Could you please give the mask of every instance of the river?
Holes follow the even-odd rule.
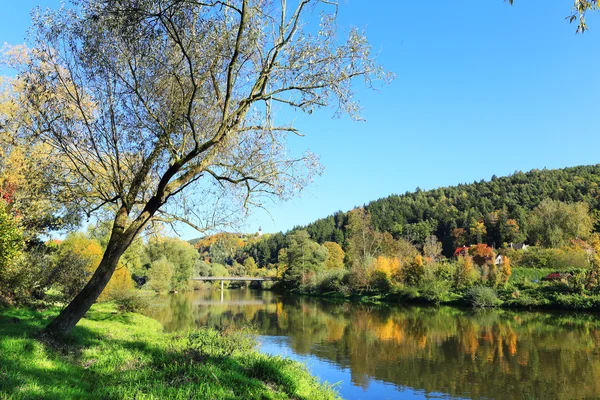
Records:
[[[334,384],[344,399],[415,399],[424,398],[549,399],[600,398],[600,317],[587,313],[560,313],[495,310],[478,311],[444,307],[424,307],[387,305],[377,306],[304,297],[279,295],[270,291],[242,290],[202,291],[161,297],[150,313],[169,331],[191,330],[197,327],[242,326],[252,325],[259,333],[260,350],[306,362],[311,372],[322,380]]]

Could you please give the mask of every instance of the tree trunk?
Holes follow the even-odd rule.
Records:
[[[44,330],[45,333],[55,336],[63,336],[69,334],[74,327],[96,301],[110,280],[115,270],[120,258],[129,245],[130,240],[124,235],[120,235],[113,230],[111,239],[109,242],[99,265],[89,282],[86,285],[69,304]]]

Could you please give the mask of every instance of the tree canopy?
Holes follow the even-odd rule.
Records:
[[[285,135],[299,133],[293,125],[275,118],[275,112],[286,107],[309,113],[320,107],[333,106],[336,114],[358,118],[359,107],[353,95],[352,80],[360,77],[369,87],[374,80],[390,78],[374,60],[369,43],[359,29],[350,29],[345,39],[337,35],[337,4],[331,1],[301,0],[294,8],[285,1],[271,3],[260,0],[233,0],[208,3],[190,0],[104,1],[80,0],[58,10],[39,11],[34,14],[31,49],[19,65],[19,78],[25,85],[25,108],[31,122],[25,127],[52,149],[52,155],[63,167],[58,184],[68,189],[75,205],[89,215],[100,211],[115,220],[103,259],[89,283],[48,328],[49,332],[67,333],[94,302],[111,277],[121,255],[144,228],[154,221],[170,223],[186,222],[202,232],[232,223],[252,206],[261,206],[266,198],[287,198],[299,191],[321,169],[314,154],[290,155],[285,146]],[[314,27],[315,13],[320,13],[320,22]]]

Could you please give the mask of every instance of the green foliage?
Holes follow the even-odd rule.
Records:
[[[148,280],[147,284],[148,288],[159,293],[164,293],[172,290],[172,280],[175,267],[171,262],[166,259],[166,257],[163,257],[151,263],[148,273]]]
[[[415,257],[412,261],[405,265],[402,270],[402,277],[405,284],[413,286],[418,286],[421,282],[425,274],[425,270],[424,261],[420,255]]]
[[[369,278],[369,287],[373,290],[380,291],[378,292],[384,293],[389,292],[392,286],[389,276],[385,272],[381,271],[374,271]]]
[[[474,307],[494,307],[502,304],[502,301],[498,297],[496,291],[492,288],[484,286],[476,286],[468,289],[465,293],[465,297],[468,302]]]
[[[350,294],[350,289],[347,283],[347,278],[350,272],[342,268],[337,269],[330,269],[322,272],[318,275],[317,282],[318,290],[322,293],[331,292],[335,292],[344,295]]]
[[[455,186],[389,196],[370,203],[365,207],[371,218],[367,227],[379,233],[390,233],[395,237],[428,238],[427,232],[436,236],[443,247],[443,254],[449,257],[454,254],[456,237],[452,233],[464,231],[461,244],[467,244],[469,237],[477,239],[478,233],[490,247],[501,248],[503,244],[516,243],[531,240],[528,234],[529,215],[545,198],[567,203],[587,202],[592,215],[600,210],[600,164],[553,170],[533,170],[527,173],[519,172],[506,177]],[[332,241],[341,245],[346,252],[351,251],[349,225],[351,212],[339,212],[332,216],[318,220],[302,228],[298,228],[286,235],[305,228],[316,242]],[[276,264],[278,251],[286,246],[284,234],[278,234],[258,242],[256,246],[266,250],[260,255],[271,263]],[[473,221],[482,222],[483,226],[471,226]],[[422,227],[429,226],[431,230],[415,228],[418,223]],[[514,264],[518,266],[518,260],[509,255]],[[477,233],[472,228],[481,229]]]
[[[143,311],[148,308],[150,303],[148,297],[141,293],[137,290],[133,289],[127,290],[116,290],[111,293],[110,298],[115,303],[117,307],[120,312],[126,312],[130,313],[139,312]]]
[[[23,231],[19,226],[16,218],[8,212],[6,204],[3,200],[0,200],[0,278],[4,275],[15,258],[21,253],[24,244]]]
[[[451,293],[454,271],[452,265],[439,263],[427,263],[425,266],[425,272],[418,289],[420,294],[426,301],[438,304],[451,300]]]
[[[224,276],[229,276],[229,273],[227,269],[224,265],[213,263],[214,264],[210,264],[210,267],[209,276],[217,276],[215,277]]]
[[[9,301],[18,304],[27,304],[44,298],[47,290],[52,286],[56,278],[53,273],[57,266],[56,263],[55,250],[48,247],[43,244],[38,244],[28,248],[23,254],[13,261],[10,271],[5,277],[0,276],[0,302],[4,296],[5,301]]]
[[[246,272],[249,276],[256,276],[258,273],[258,269],[257,265],[255,261],[252,257],[249,257],[245,260],[243,265]]]
[[[310,239],[308,232],[304,231],[298,231],[288,237],[289,243],[287,252],[288,258],[288,267],[284,274],[284,280],[290,285],[297,285],[300,283],[305,283],[310,276],[324,269],[326,260],[328,255],[328,251],[326,247],[320,245]]]
[[[152,262],[165,258],[172,266],[172,273],[170,285],[170,290],[185,291],[190,289],[190,279],[194,271],[194,266],[199,257],[196,249],[188,243],[182,240],[175,238],[160,238],[150,240],[146,247],[147,256],[150,261],[150,270],[152,269]],[[152,273],[149,271],[148,276]],[[152,275],[156,278],[156,274]]]
[[[545,199],[538,206],[533,209],[528,222],[529,235],[532,242],[547,248],[556,248],[564,246],[577,239],[581,239],[585,240],[589,238],[592,231],[594,222],[589,212],[589,208],[588,204],[582,202],[570,204],[550,199]]]
[[[590,265],[588,259],[588,255],[584,249],[580,248],[545,249],[531,246],[525,251],[521,252],[521,256],[518,262],[513,262],[514,265],[526,268],[538,268],[553,269],[557,271],[563,271],[574,268],[588,268]]]
[[[23,249],[24,243],[23,230],[19,227],[18,222],[15,217],[8,212],[6,204],[3,200],[0,200],[0,298],[5,297],[13,297],[15,288],[11,281],[18,279],[19,271],[15,263],[20,254]]]
[[[566,294],[558,293],[554,298],[554,303],[560,307],[565,309],[572,310],[579,310],[600,311],[600,295],[591,295],[593,296],[582,294]]]
[[[532,282],[533,281],[540,281],[547,275],[556,271],[555,269],[545,268],[533,268],[519,267],[517,268],[513,268],[511,277],[509,282],[516,283],[520,283],[526,281]]]

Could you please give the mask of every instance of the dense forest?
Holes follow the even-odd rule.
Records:
[[[547,198],[567,203],[585,202],[594,218],[600,211],[600,165],[591,165],[552,170],[533,170],[529,172],[518,172],[506,177],[493,177],[488,181],[482,181],[425,191],[419,190],[376,200],[364,206],[370,215],[372,228],[379,232],[388,232],[396,239],[404,238],[421,248],[432,234],[442,243],[444,256],[452,256],[456,247],[467,244],[485,243],[498,249],[506,244],[522,242],[534,243],[529,227],[531,211]],[[334,242],[340,244],[345,251],[348,247],[348,213],[340,211],[332,215],[302,227],[296,227],[286,234],[274,234],[255,244],[249,251],[261,267],[277,263],[279,251],[286,246],[286,236],[295,231],[306,230],[316,243]]]

